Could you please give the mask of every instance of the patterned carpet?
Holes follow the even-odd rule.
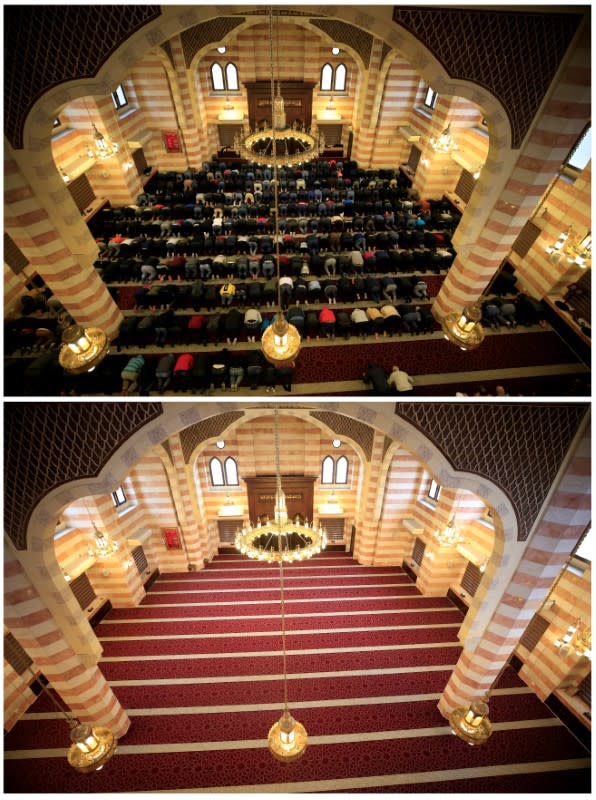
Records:
[[[266,750],[266,735],[283,708],[279,567],[255,563],[236,555],[220,555],[202,572],[161,575],[137,609],[113,609],[95,630],[104,651],[99,665],[131,719],[131,729],[120,742],[116,756],[102,771],[86,777],[73,773],[65,761],[69,729],[44,694],[5,737],[5,792],[14,793],[64,792],[70,794],[150,791],[251,792],[515,793],[589,791],[589,754],[510,669],[504,672],[489,704],[494,733],[486,746],[473,748],[454,737],[436,706],[461,650],[457,635],[463,615],[445,598],[423,597],[400,567],[361,567],[346,554],[331,553],[285,568],[285,610],[289,705],[295,717],[307,727],[310,742],[304,758],[290,766],[277,763]]]

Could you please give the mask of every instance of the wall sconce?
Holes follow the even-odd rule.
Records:
[[[571,624],[563,636],[555,640],[554,644],[558,649],[560,656],[565,658],[572,653],[579,657],[585,657],[591,660],[591,629],[582,622],[580,617],[575,624]]]
[[[60,172],[62,177],[65,184],[67,184],[70,182],[70,178],[68,174],[66,174],[64,170],[61,168],[60,167]]]

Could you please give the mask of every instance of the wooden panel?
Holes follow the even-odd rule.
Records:
[[[84,174],[71,181],[68,185],[68,189],[79,210],[82,211],[89,207],[92,202],[96,197],[94,191],[85,174]]]
[[[242,123],[232,124],[220,124],[218,124],[219,147],[229,147],[233,149],[235,137],[242,137],[243,132]]]
[[[468,171],[463,168],[458,182],[455,188],[455,192],[464,202],[468,203],[476,184],[474,176]]]
[[[318,520],[327,533],[327,538],[330,543],[335,542],[343,542],[344,535],[345,519],[343,518],[325,518]]]
[[[408,159],[407,165],[413,173],[415,173],[420,159],[421,153],[420,149],[414,145],[412,145]]]
[[[591,672],[587,676],[582,679],[578,686],[578,690],[577,695],[587,703],[587,704],[591,706]]]
[[[424,554],[425,548],[425,544],[421,538],[417,537],[415,539],[412,556],[413,561],[419,566],[421,565]]]
[[[318,122],[318,130],[324,135],[326,149],[337,147],[341,148],[342,144],[343,128],[343,124],[331,124]]]
[[[282,488],[286,496],[286,500],[289,517],[293,518],[297,513],[309,520],[313,520],[313,494],[316,477],[300,476],[282,476]],[[276,483],[276,477],[272,475],[251,477],[244,479],[247,485],[249,506],[249,518],[254,522],[258,521],[261,516],[265,514],[272,519],[274,514]]]
[[[4,233],[4,260],[15,274],[19,274],[29,263],[29,262],[20,249],[12,239],[8,233]]]
[[[147,559],[143,549],[142,545],[139,545],[132,550],[131,554],[136,565],[138,570],[139,574],[143,574],[148,567]]]
[[[95,592],[85,572],[81,574],[81,575],[71,581],[69,585],[75,597],[79,603],[81,609],[87,609],[92,603],[96,596]]]
[[[524,257],[528,252],[542,230],[530,220],[524,226],[513,245],[512,250],[521,257]]]
[[[304,123],[306,127],[310,128],[312,120],[312,92],[315,84],[301,81],[280,81],[280,89],[284,102],[287,125],[291,125],[295,120]],[[269,80],[244,83],[247,93],[250,126],[253,130],[261,120],[266,120],[271,124],[271,84]]]
[[[461,583],[462,588],[471,596],[474,596],[478,588],[482,575],[478,567],[469,561],[464,574]]]
[[[136,167],[138,175],[143,175],[144,171],[148,166],[145,154],[142,147],[133,151],[132,154],[133,161]]]
[[[524,632],[519,642],[530,651],[532,651],[550,624],[546,619],[537,614],[536,614],[531,621]]]
[[[33,662],[24,649],[16,639],[12,633],[9,633],[4,636],[4,657],[12,667],[16,673],[20,675],[27,671],[29,667]]]
[[[222,544],[229,544],[234,545],[236,533],[239,527],[242,527],[242,520],[222,519],[218,519],[219,542]]]

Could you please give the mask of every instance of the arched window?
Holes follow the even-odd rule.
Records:
[[[216,62],[211,65],[211,77],[213,89],[216,91],[224,91],[225,87],[224,76],[222,68],[220,64]]]
[[[335,71],[334,88],[335,91],[345,91],[346,85],[347,70],[345,65],[342,63],[337,66]]]
[[[320,85],[321,91],[330,91],[332,88],[333,69],[330,63],[326,63],[323,67],[321,71],[321,78]]]
[[[335,483],[347,483],[348,473],[348,460],[346,456],[340,456],[337,460],[336,464],[335,473]]]
[[[239,91],[239,85],[238,69],[234,63],[230,62],[225,66],[225,72],[220,63],[214,62],[210,67],[212,87],[214,91]]]
[[[225,484],[223,471],[221,462],[218,458],[214,457],[209,461],[209,466],[211,482],[213,486],[224,486]]]
[[[239,90],[238,79],[238,71],[236,67],[233,63],[228,63],[226,66],[226,73],[227,91]]]
[[[348,468],[349,464],[346,456],[341,456],[335,461],[332,456],[328,456],[323,459],[322,465],[321,480],[321,484],[343,484],[347,483],[348,477]]]
[[[238,485],[239,482],[238,477],[238,471],[236,462],[233,457],[226,458],[224,463],[225,475],[225,481],[226,485]]]
[[[334,470],[335,465],[332,456],[328,456],[323,459],[322,470],[321,483],[326,484],[333,483],[335,468]]]

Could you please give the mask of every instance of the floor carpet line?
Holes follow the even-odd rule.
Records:
[[[128,687],[150,685],[162,686],[169,685],[200,685],[205,684],[277,681],[283,678],[283,673],[248,675],[215,676],[179,678],[133,679],[116,679],[107,681],[111,687]],[[347,670],[333,670],[303,673],[288,673],[287,680],[306,680],[331,678],[335,679],[389,675],[402,675],[420,672],[420,665],[411,667],[393,667]],[[428,672],[452,671],[456,664],[425,665],[424,670]],[[512,693],[518,691],[511,688]]]
[[[183,707],[127,708],[126,713],[130,716],[165,716],[200,715],[274,711],[280,707],[279,702],[257,704],[205,706],[187,706]],[[326,708],[343,707],[424,702],[439,700],[441,693],[427,693],[429,694],[396,695],[365,697],[357,697],[302,701],[291,701],[291,709]],[[57,719],[61,719],[62,715],[58,712],[47,712],[27,713],[23,715],[23,719],[30,721],[39,721]],[[532,694],[532,690],[527,687],[513,687],[492,692],[490,696],[501,695],[511,695]],[[278,679],[284,677],[279,674]]]
[[[315,591],[326,591],[330,589],[345,589],[349,590],[353,589],[390,588],[416,588],[412,581],[397,583],[361,584],[342,584],[317,587]],[[225,588],[219,589],[185,589],[183,594],[206,594],[210,595],[218,593],[228,593],[235,592],[242,595],[247,592],[272,591],[279,591],[279,585],[268,587],[242,587],[238,589]],[[163,595],[174,594],[179,595],[182,589],[172,590],[162,590],[156,586],[151,588],[146,597],[150,598],[155,594]],[[308,586],[304,587],[298,586],[289,587],[285,586],[285,591],[313,591],[314,587]],[[409,594],[401,595],[390,595],[393,597],[399,597],[424,596],[419,593],[414,595]],[[233,580],[235,587],[238,582]]]
[[[296,604],[339,602],[374,601],[408,599],[429,599],[422,596],[410,595],[377,595],[379,596],[330,597],[290,599],[285,599],[285,606]],[[180,608],[180,603],[144,603],[136,607],[141,609],[154,608]],[[243,605],[260,605],[266,603],[280,602],[277,597],[270,600],[242,600]],[[194,603],[185,603],[185,607],[213,607],[213,602],[196,602]],[[231,600],[229,601],[218,601],[217,606],[238,606],[238,601]],[[265,588],[265,590],[252,589],[246,591],[270,591]],[[102,622],[112,621],[106,619]],[[135,610],[126,608],[125,610]]]
[[[238,576],[227,578],[217,577],[211,578],[212,571],[196,573],[196,578],[182,580],[161,575],[160,577],[164,582],[173,583],[188,584],[191,580],[206,581],[211,581],[221,583],[232,583],[237,584],[239,581]],[[329,575],[310,575],[306,576],[300,575],[284,575],[284,584],[286,585],[293,580],[329,580]],[[404,579],[400,585],[411,583],[411,579],[404,573],[400,575],[393,572],[375,572],[370,572],[370,577],[403,577]],[[246,577],[245,580],[266,581],[279,585],[279,574],[269,576],[264,574],[259,576]],[[347,574],[340,576],[335,575],[334,578],[340,577],[347,578],[361,578],[367,576],[360,574],[345,573]],[[246,570],[239,570],[239,572],[246,573]],[[226,573],[232,570],[224,570]]]
[[[117,755],[176,753],[210,752],[226,750],[240,750],[267,748],[267,739],[248,739],[231,741],[158,744],[145,743],[137,745],[127,745],[119,742]],[[387,741],[452,735],[451,728],[447,725],[420,729],[371,732],[361,732],[350,734],[337,734],[317,736],[309,736],[309,747],[320,745],[333,745],[380,741]],[[515,721],[499,723],[493,723],[493,732],[501,731],[535,729],[553,727],[565,727],[557,717],[543,719]],[[64,758],[64,747],[54,749],[5,751],[5,759],[16,760],[26,758]]]
[[[258,637],[277,636],[281,633],[281,629],[277,631],[258,631],[223,633],[155,635],[148,636],[120,637],[98,636],[100,642],[125,642],[130,643],[136,641],[154,641],[165,640],[172,641],[194,639],[198,640],[207,639],[250,638]],[[344,628],[292,630],[287,632],[287,636],[318,635],[349,633],[355,633],[386,632],[393,631],[448,628],[457,628],[461,627],[461,621],[453,623],[442,623],[423,625],[385,626]]]
[[[184,622],[222,622],[236,620],[257,620],[280,619],[279,613],[277,614],[248,615],[241,615],[202,617],[194,617],[141,618],[127,619],[102,620],[101,625],[130,624],[136,625],[149,623]],[[349,611],[342,610],[342,616],[363,616],[414,613],[426,613],[451,612],[456,610],[452,607],[440,607],[436,608],[410,609],[369,609]],[[307,613],[285,613],[285,619],[319,618],[330,617],[336,618],[337,614],[333,612],[311,612]]]
[[[414,785],[487,778],[521,774],[545,773],[589,768],[591,759],[571,759],[567,760],[515,763],[422,772],[400,773],[385,775],[376,775],[348,778],[336,778],[329,780],[297,781],[284,783],[217,787],[168,790],[168,794],[173,793],[231,793],[235,794],[254,793],[319,793],[328,791],[348,793],[352,790]]]
[[[282,650],[271,650],[267,651],[240,651],[229,653],[225,652],[219,653],[208,653],[153,655],[101,656],[98,663],[136,661],[134,662],[164,660],[168,661],[177,660],[198,660],[224,658],[248,658],[278,656],[282,655]],[[367,652],[380,651],[395,651],[417,649],[428,649],[444,647],[461,648],[461,642],[443,642],[389,645],[383,645],[367,646]],[[362,646],[357,647],[334,648],[288,649],[286,652],[288,656],[297,655],[295,656],[330,654],[354,652],[362,653]]]

